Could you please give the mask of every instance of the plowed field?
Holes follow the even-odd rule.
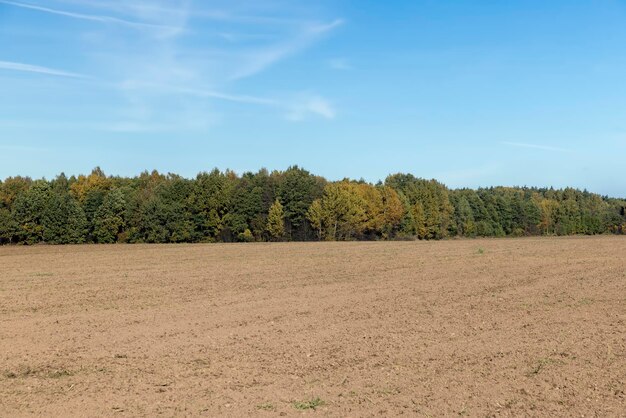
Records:
[[[471,240],[428,242],[310,243],[220,245],[153,245],[0,247],[0,417],[41,415],[50,416],[289,416],[305,414],[336,416],[626,416],[626,237],[578,237]]]

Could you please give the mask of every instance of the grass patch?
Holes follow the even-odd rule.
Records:
[[[563,361],[557,359],[547,358],[542,358],[537,361],[537,362],[535,366],[531,369],[527,375],[527,376],[531,377],[537,375],[549,365],[554,364],[563,364]]]
[[[399,389],[395,388],[383,388],[378,391],[379,394],[387,396],[400,394],[401,392]]]
[[[69,376],[72,376],[74,373],[68,370],[64,369],[59,369],[61,370],[57,370],[51,371],[47,373],[47,377],[50,378],[56,379]]]
[[[265,403],[264,403],[257,405],[257,409],[267,411],[273,411],[277,408],[272,404],[273,403],[267,402]]]
[[[32,274],[32,277],[53,277],[54,275],[54,273],[48,272],[43,272],[39,273],[36,273]]]
[[[5,378],[10,379],[24,378],[37,375],[39,372],[36,370],[29,367],[23,367],[16,371],[5,370],[3,374]]]
[[[74,375],[75,372],[65,369],[52,369],[42,368],[34,369],[30,367],[23,367],[16,371],[6,370],[3,372],[3,376],[7,379],[13,379],[33,377],[44,378],[57,379]]]
[[[319,407],[325,404],[325,402],[320,398],[318,397],[308,401],[296,401],[292,404],[295,409],[300,410],[315,410]]]

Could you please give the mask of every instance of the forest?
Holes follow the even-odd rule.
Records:
[[[284,171],[261,170],[240,175],[230,170],[203,172],[191,179],[172,174],[145,171],[135,178],[108,176],[98,167],[88,175],[67,177],[62,173],[52,180],[10,177],[0,182],[0,244],[157,243],[174,243],[345,240],[426,240],[456,237],[487,237],[592,234],[626,234],[626,200],[613,198],[571,188],[490,187],[477,189],[450,189],[438,181],[418,178],[410,174],[393,174],[377,184],[347,179],[331,182],[295,165]]]

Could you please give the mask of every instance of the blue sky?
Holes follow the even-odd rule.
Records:
[[[626,2],[617,0],[423,1],[324,0],[315,2],[275,0],[107,0],[0,0],[0,178],[21,174],[49,178],[62,171],[68,174],[84,173],[99,165],[109,174],[134,175],[148,168],[190,176],[213,167],[236,170],[283,169],[295,163],[330,179],[349,177],[376,181],[393,172],[410,172],[420,177],[437,178],[452,187],[503,185],[574,186],[613,196],[626,196],[626,176],[623,169],[626,151]]]

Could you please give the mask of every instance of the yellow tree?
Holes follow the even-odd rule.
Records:
[[[428,228],[427,228],[425,212],[424,207],[421,202],[417,201],[412,208],[413,217],[415,224],[415,228],[416,234],[419,239],[423,239],[428,238]]]
[[[321,204],[321,199],[317,199],[313,201],[308,210],[306,216],[310,223],[312,228],[316,231],[319,240],[323,239],[324,215],[324,211]]]
[[[397,192],[392,188],[388,186],[383,186],[379,188],[383,204],[383,217],[384,221],[382,229],[383,238],[389,238],[391,233],[395,231],[399,228],[405,213],[404,206]]]
[[[376,187],[369,184],[362,183],[353,185],[354,191],[358,194],[361,199],[365,213],[364,229],[364,233],[387,239],[399,226],[404,214],[404,208],[398,194],[390,187],[384,186]]]
[[[541,213],[541,220],[539,226],[543,234],[547,235],[551,235],[556,233],[555,227],[557,214],[559,209],[559,202],[555,200],[542,198],[539,202],[539,206]]]
[[[70,185],[70,190],[73,196],[82,204],[84,204],[90,193],[94,191],[101,192],[106,192],[111,188],[112,182],[98,166],[88,176],[80,175],[76,181]]]
[[[4,205],[9,209],[18,195],[24,192],[31,186],[32,182],[31,178],[25,177],[21,177],[11,177],[7,178],[4,182],[0,181],[0,206]]]
[[[319,230],[320,236],[328,240],[349,240],[355,238],[362,233],[366,225],[366,214],[364,201],[356,190],[355,184],[345,181],[335,183],[330,183],[325,186],[324,193],[321,199],[314,201],[309,209],[307,217],[314,228]]]
[[[270,236],[274,240],[279,240],[283,237],[285,232],[284,227],[284,215],[283,206],[277,198],[272,205],[269,210],[266,229]]]

